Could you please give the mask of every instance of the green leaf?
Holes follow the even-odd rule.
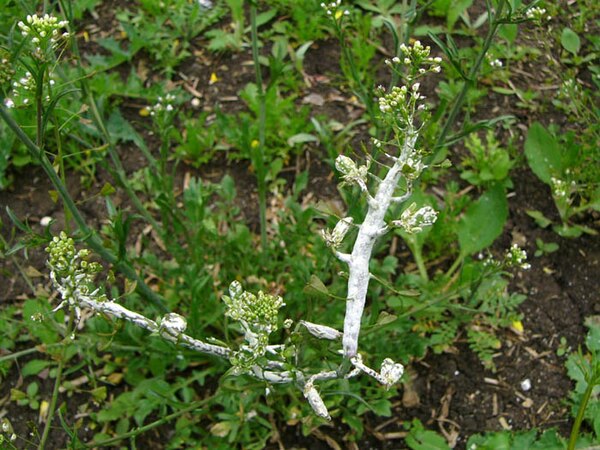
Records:
[[[463,256],[469,255],[484,249],[491,245],[498,236],[502,233],[504,225],[508,215],[508,205],[505,193],[501,185],[497,184],[482,194],[480,198],[471,204],[460,221],[457,230],[459,242]]]
[[[588,333],[586,339],[586,347],[591,351],[600,354],[600,316],[590,316],[585,319],[584,324],[589,328]]]
[[[328,289],[322,281],[315,275],[311,275],[310,279],[308,283],[302,291],[306,294],[317,296],[329,296],[329,292]]]
[[[376,325],[381,326],[394,322],[397,320],[397,316],[393,314],[390,314],[384,311],[382,311],[379,315],[376,322]]]
[[[562,32],[561,37],[561,44],[565,50],[566,50],[576,56],[579,51],[581,46],[581,42],[579,36],[571,28],[565,27]]]
[[[552,224],[552,221],[544,216],[542,212],[535,210],[526,210],[527,215],[528,215],[534,219],[537,225],[541,228],[545,228]]]
[[[11,389],[10,395],[11,401],[16,401],[23,400],[27,398],[27,394],[17,389],[13,389],[15,388]]]
[[[106,182],[105,183],[100,191],[100,195],[105,197],[113,194],[117,191],[116,190],[110,183]]]
[[[371,408],[377,415],[385,417],[390,417],[392,414],[390,401],[386,399],[380,399],[370,403]]]
[[[309,142],[318,142],[319,139],[315,136],[311,134],[307,133],[299,133],[292,136],[287,139],[287,142],[289,146],[293,146],[296,144],[301,144]]]
[[[560,175],[563,171],[563,167],[560,148],[556,139],[540,124],[536,121],[529,129],[525,145],[525,152],[529,165],[532,170],[544,183],[549,184],[553,176]]]
[[[499,36],[500,36],[506,40],[511,44],[515,42],[518,32],[518,26],[515,24],[505,24],[500,27],[500,28],[498,32]]]
[[[442,436],[432,431],[425,430],[422,424],[416,418],[412,424],[410,432],[406,438],[406,444],[413,450],[448,450],[450,448]]]
[[[52,361],[35,359],[30,361],[22,368],[21,372],[22,376],[27,377],[25,376],[35,375],[39,374],[42,370],[52,364]]]
[[[99,403],[103,401],[107,398],[107,388],[106,386],[102,386],[94,389],[90,392],[95,401]]]
[[[28,385],[26,390],[29,397],[33,397],[37,395],[39,391],[39,386],[36,382],[32,382],[32,383]]]
[[[472,4],[474,0],[452,0],[450,7],[447,12],[447,25],[449,29],[452,29],[458,19]]]

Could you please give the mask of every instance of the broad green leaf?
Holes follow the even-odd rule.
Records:
[[[561,44],[565,50],[575,55],[579,52],[581,46],[581,42],[579,36],[571,28],[565,27],[562,32],[561,37]]]
[[[460,221],[457,230],[461,252],[464,256],[469,255],[482,250],[491,245],[497,237],[501,234],[508,215],[508,205],[504,189],[499,185],[494,185],[479,198],[468,207],[464,215]]]
[[[52,364],[52,361],[35,359],[30,361],[22,368],[21,373],[24,377],[32,375],[36,375],[40,373],[45,368]]]
[[[450,448],[442,436],[432,431],[426,430],[419,430],[413,431],[406,438],[406,444],[413,450],[448,450]]]
[[[462,14],[473,4],[473,0],[452,0],[451,5],[447,13],[447,25],[449,29],[452,29],[460,16]]]
[[[500,36],[506,40],[511,44],[515,42],[518,32],[518,26],[515,24],[505,24],[500,27],[499,32],[498,31],[499,35]]]
[[[560,148],[556,139],[540,124],[536,121],[529,129],[525,145],[525,153],[530,167],[540,180],[550,185],[551,178],[562,173],[563,167]]]
[[[308,283],[305,287],[303,291],[306,294],[317,296],[328,296],[329,294],[328,288],[325,285],[316,275],[311,275],[310,279]]]
[[[585,319],[584,324],[589,328],[588,333],[586,339],[586,347],[591,351],[600,354],[600,316],[590,316]]]
[[[100,191],[100,195],[105,197],[113,194],[117,191],[116,190],[110,183],[106,182],[105,183]]]
[[[394,322],[397,320],[397,316],[393,314],[388,313],[384,311],[382,311],[379,315],[376,322],[376,325],[381,326]]]

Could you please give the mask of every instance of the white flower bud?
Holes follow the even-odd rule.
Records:
[[[323,325],[315,324],[310,322],[304,321],[299,321],[307,330],[311,334],[316,337],[320,339],[335,340],[341,339],[343,333],[333,328]]]
[[[356,164],[350,158],[343,155],[339,155],[336,159],[335,164],[336,169],[343,175],[347,175],[355,171],[356,171]]]
[[[437,218],[437,212],[429,206],[426,206],[416,210],[416,203],[413,202],[407,209],[403,211],[399,220],[392,221],[392,224],[403,229],[406,233],[413,234],[422,231],[424,227],[433,225]]]
[[[186,319],[182,316],[178,314],[174,313],[170,313],[165,315],[162,319],[160,323],[161,328],[162,328],[170,334],[177,336],[183,333],[187,327],[187,323]]]
[[[391,358],[386,358],[382,363],[380,373],[381,376],[384,381],[384,385],[388,388],[395,384],[402,376],[404,372],[404,366],[399,363],[395,363]]]
[[[329,413],[320,395],[312,383],[307,383],[304,388],[303,392],[305,397],[314,411],[317,415],[326,419],[327,420],[331,420]]]

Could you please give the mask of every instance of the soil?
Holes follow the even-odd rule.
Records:
[[[531,256],[536,250],[536,239],[560,244],[559,251],[531,259],[532,269],[517,273],[510,289],[528,295],[520,309],[524,316],[522,335],[506,330],[501,347],[494,359],[497,372],[486,370],[467,345],[459,340],[453,352],[427,356],[410,367],[411,381],[403,396],[396,399],[391,419],[367,415],[365,436],[357,443],[344,442],[347,426],[335,421],[307,437],[303,436],[300,428],[279,423],[279,440],[268,445],[273,449],[327,449],[346,448],[369,449],[404,449],[405,423],[417,417],[430,429],[441,432],[461,450],[470,434],[506,429],[516,430],[558,428],[562,435],[567,435],[572,424],[566,399],[573,386],[566,374],[563,357],[556,355],[559,348],[577,349],[584,342],[584,318],[600,314],[600,239],[586,234],[576,239],[563,239],[549,230],[539,228],[526,212],[531,209],[540,210],[546,217],[558,218],[548,187],[524,167],[512,173],[514,185],[510,198],[510,217],[499,245],[521,244]],[[246,83],[254,80],[250,53],[215,56],[204,50],[204,42],[198,39],[193,50],[195,56],[181,66],[174,82],[196,90],[208,109],[217,102],[226,110],[234,111],[241,103],[234,100]],[[301,98],[310,103],[313,115],[323,114],[344,123],[360,116],[362,110],[332,80],[338,71],[339,49],[337,42],[327,41],[315,44],[308,53],[304,64],[307,83],[306,91]],[[11,240],[11,223],[5,207],[40,232],[40,219],[47,216],[56,218],[56,230],[64,223],[63,209],[52,201],[48,193],[52,188],[40,168],[28,167],[13,173],[14,185],[0,193],[2,233],[6,240]],[[25,256],[22,251],[0,261],[0,298],[3,306],[20,305],[32,293],[19,274],[19,267],[34,275],[34,283],[44,284],[44,252],[30,250]],[[246,164],[218,160],[198,170],[184,165],[182,170],[200,174],[208,179],[219,180],[225,173],[234,174],[240,202],[246,219],[256,230],[256,190],[254,178]],[[299,168],[309,168],[311,190],[316,199],[337,200],[337,192],[329,166],[321,162],[323,149],[308,146],[306,153],[291,163],[284,176],[291,180]],[[28,361],[25,356],[5,378],[0,389],[0,416],[9,415],[18,435],[26,436],[38,425],[38,412],[9,402],[10,389],[21,385],[18,368]],[[93,227],[99,227],[107,214],[102,200],[87,200],[109,180],[108,175],[101,170],[90,189],[82,189],[79,173],[70,173],[68,182],[71,192],[76,192],[87,220]],[[551,110],[536,116],[516,105],[515,97],[495,94],[486,99],[484,115],[512,112],[525,127],[535,120],[545,123],[559,118]],[[128,175],[138,169],[140,163],[133,148],[120,148]],[[160,449],[162,427],[145,434],[141,448]],[[50,435],[51,448],[61,448],[67,440],[61,427],[56,426]],[[98,9],[105,32],[113,23],[113,5]],[[68,417],[76,414],[79,403],[88,400],[74,396],[66,399]],[[599,217],[591,214],[580,219],[587,226],[600,231]],[[43,392],[52,392],[51,379],[40,379]],[[125,105],[124,115],[138,122],[143,120]],[[221,82],[210,85],[206,82],[216,69]],[[536,67],[523,67],[520,73],[536,74]],[[89,431],[79,437],[85,441],[93,434]],[[530,83],[528,76],[514,82]],[[126,202],[118,193],[116,202]],[[528,379],[532,388],[523,387]]]

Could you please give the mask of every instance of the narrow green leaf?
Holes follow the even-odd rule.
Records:
[[[311,134],[307,133],[298,133],[288,138],[287,142],[289,146],[293,146],[296,144],[301,144],[309,142],[318,142],[319,139],[315,136]]]
[[[542,212],[535,210],[526,210],[527,215],[528,215],[533,218],[538,226],[542,228],[545,228],[552,224],[552,221],[544,216]]]

